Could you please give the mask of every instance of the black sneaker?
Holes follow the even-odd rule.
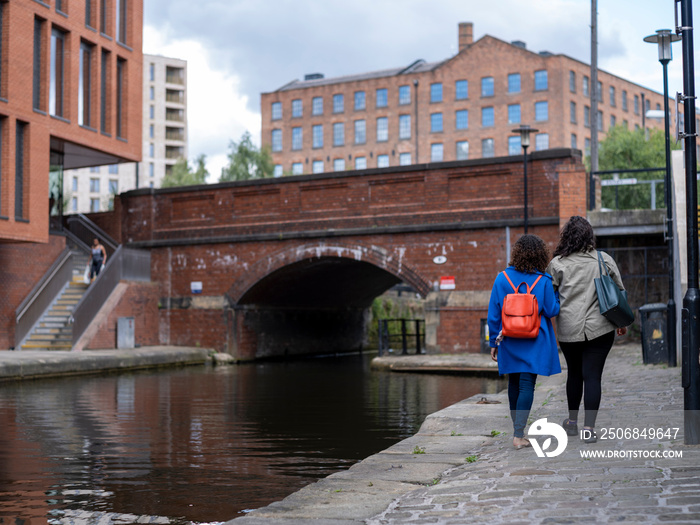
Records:
[[[583,439],[584,443],[597,443],[597,435],[594,429],[584,429],[585,433],[585,437]],[[583,435],[583,430],[582,433]]]
[[[568,436],[576,436],[578,433],[578,429],[577,422],[574,420],[567,419],[563,421],[562,426],[566,432]]]

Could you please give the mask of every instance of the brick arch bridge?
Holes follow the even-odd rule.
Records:
[[[103,228],[126,245],[151,249],[152,279],[158,289],[150,313],[159,332],[142,344],[206,345],[244,359],[287,354],[353,350],[362,345],[369,306],[373,298],[400,281],[409,284],[427,299],[426,344],[428,352],[480,352],[480,324],[486,316],[490,287],[497,272],[507,265],[510,246],[523,231],[523,156],[499,158],[291,177],[173,189],[131,191],[117,197],[114,212],[95,217]],[[528,168],[530,232],[540,235],[553,250],[561,223],[574,214],[586,214],[586,176],[578,150],[535,151]],[[440,276],[455,276],[455,290],[436,290]]]

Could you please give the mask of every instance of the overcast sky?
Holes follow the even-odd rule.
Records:
[[[260,144],[260,93],[274,91],[288,82],[316,72],[332,77],[407,65],[419,58],[429,61],[443,60],[457,54],[458,22],[473,22],[475,41],[487,34],[506,41],[521,40],[533,51],[559,52],[590,64],[590,0],[503,0],[487,2],[467,0],[199,0],[145,0],[144,52],[188,60],[188,114],[190,159],[206,153],[211,182],[217,181],[232,139],[238,141],[245,130],[250,131],[256,144]],[[655,45],[644,43],[643,38],[659,29],[674,29],[674,0],[598,0],[599,68],[663,93],[662,72]],[[682,53],[680,42],[673,45],[674,59],[669,66],[669,94],[682,90]]]

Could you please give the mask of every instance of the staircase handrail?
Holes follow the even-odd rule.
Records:
[[[67,229],[89,246],[92,246],[92,239],[98,238],[105,247],[109,257],[117,250],[119,243],[115,240],[90,219],[83,214],[80,213],[67,216],[66,219]],[[78,223],[90,233],[90,238],[81,237],[79,232],[71,230],[72,223]]]
[[[15,312],[15,349],[19,349],[26,338],[43,314],[57,297],[71,279],[73,270],[73,255],[70,249],[66,247],[18,307]]]
[[[75,234],[68,229],[64,228],[60,233],[69,239],[80,249],[88,256],[91,252],[91,247],[81,239]]]
[[[119,245],[114,253],[109,257],[106,265],[75,307],[73,314],[72,343],[74,346],[92,322],[102,306],[121,280],[141,281],[150,282],[150,251],[131,248]]]

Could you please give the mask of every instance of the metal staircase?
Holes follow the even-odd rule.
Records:
[[[21,350],[70,350],[72,346],[73,331],[72,326],[72,316],[75,308],[87,290],[88,286],[83,279],[87,258],[82,250],[75,248],[72,251],[72,277],[55,301],[44,314],[21,346]]]

